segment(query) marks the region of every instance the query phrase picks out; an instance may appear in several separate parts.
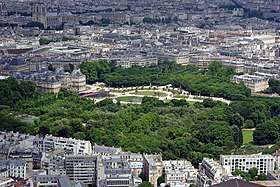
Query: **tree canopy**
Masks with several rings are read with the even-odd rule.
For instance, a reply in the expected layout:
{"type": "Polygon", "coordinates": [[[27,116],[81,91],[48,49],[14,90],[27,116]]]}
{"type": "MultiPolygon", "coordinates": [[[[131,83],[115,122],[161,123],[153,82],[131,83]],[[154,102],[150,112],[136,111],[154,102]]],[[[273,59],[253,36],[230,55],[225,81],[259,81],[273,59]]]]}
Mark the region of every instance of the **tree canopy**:
{"type": "Polygon", "coordinates": [[[243,84],[232,83],[230,79],[234,72],[233,67],[221,67],[221,62],[214,62],[209,65],[209,72],[205,74],[203,71],[199,71],[196,67],[190,65],[186,67],[184,67],[173,62],[167,62],[157,66],[145,67],[134,66],[130,68],[125,68],[117,67],[115,63],[110,63],[105,60],[98,60],[100,61],[88,62],[84,62],[80,65],[82,72],[87,76],[87,82],[91,84],[98,81],[103,82],[112,87],[124,87],[152,85],[158,86],[170,84],[176,87],[180,87],[194,94],[199,94],[207,96],[215,96],[222,97],[234,100],[239,100],[243,99],[251,94],[250,90],[243,84]]]}
{"type": "MultiPolygon", "coordinates": [[[[62,90],[57,94],[47,93],[38,93],[34,84],[30,82],[19,82],[14,79],[0,80],[0,106],[1,119],[0,130],[12,130],[25,133],[45,135],[50,134],[56,136],[82,138],[97,144],[120,147],[127,151],[146,153],[162,153],[164,159],[175,159],[182,158],[190,160],[196,166],[205,156],[218,159],[221,154],[230,154],[237,148],[242,146],[242,135],[241,128],[247,125],[255,127],[254,138],[255,144],[262,145],[275,143],[279,139],[280,109],[280,102],[278,98],[250,96],[248,89],[243,85],[234,84],[230,82],[230,76],[221,77],[201,72],[192,66],[182,67],[172,63],[165,63],[158,66],[149,68],[137,67],[122,69],[105,61],[97,62],[84,62],[81,66],[82,70],[88,77],[88,82],[103,81],[111,86],[129,86],[141,84],[146,85],[152,84],[163,85],[169,83],[195,93],[210,95],[223,96],[227,98],[237,98],[236,95],[242,95],[242,100],[235,100],[228,105],[218,101],[206,99],[201,103],[190,103],[185,100],[172,100],[168,103],[151,97],[144,97],[141,104],[137,105],[115,103],[109,98],[97,103],[89,99],[79,97],[71,91],[62,90]],[[36,120],[31,124],[20,119],[24,116],[35,116],[36,120]]],[[[279,142],[273,149],[278,147],[279,142]]]]}

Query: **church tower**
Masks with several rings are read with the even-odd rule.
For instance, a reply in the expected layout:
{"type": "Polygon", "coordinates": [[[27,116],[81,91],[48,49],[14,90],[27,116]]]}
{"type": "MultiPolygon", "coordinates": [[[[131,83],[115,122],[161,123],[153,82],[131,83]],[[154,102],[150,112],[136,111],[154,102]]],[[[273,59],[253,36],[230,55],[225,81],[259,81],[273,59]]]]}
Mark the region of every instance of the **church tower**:
{"type": "Polygon", "coordinates": [[[32,21],[37,22],[39,22],[45,25],[46,16],[47,10],[46,5],[42,3],[35,3],[32,7],[32,21]]]}
{"type": "Polygon", "coordinates": [[[0,16],[6,16],[7,15],[7,11],[5,7],[5,4],[1,2],[0,3],[0,16]]]}

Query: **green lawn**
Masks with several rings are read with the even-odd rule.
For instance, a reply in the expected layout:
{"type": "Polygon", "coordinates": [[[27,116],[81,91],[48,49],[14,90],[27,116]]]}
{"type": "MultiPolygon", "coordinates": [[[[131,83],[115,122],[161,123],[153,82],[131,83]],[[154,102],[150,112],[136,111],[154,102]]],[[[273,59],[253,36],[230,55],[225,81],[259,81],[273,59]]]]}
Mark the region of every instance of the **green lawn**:
{"type": "Polygon", "coordinates": [[[181,92],[177,90],[175,90],[169,89],[171,90],[167,90],[173,93],[174,94],[178,94],[178,96],[181,92]]]}
{"type": "Polygon", "coordinates": [[[193,106],[196,102],[190,101],[186,101],[191,105],[189,106],[193,106]]]}
{"type": "Polygon", "coordinates": [[[34,125],[35,120],[39,119],[39,117],[33,116],[31,117],[20,119],[23,121],[29,123],[33,123],[34,125]]]}
{"type": "Polygon", "coordinates": [[[193,97],[193,99],[200,100],[204,100],[206,98],[198,97],[193,97]]]}
{"type": "Polygon", "coordinates": [[[151,96],[155,96],[164,97],[168,95],[166,94],[161,92],[147,91],[137,91],[139,92],[134,92],[131,94],[140,95],[151,96]]]}
{"type": "Polygon", "coordinates": [[[254,142],[253,141],[253,134],[254,130],[242,130],[243,136],[243,144],[250,143],[254,142]]]}
{"type": "Polygon", "coordinates": [[[121,93],[126,92],[123,90],[110,90],[110,92],[121,93]]]}
{"type": "Polygon", "coordinates": [[[182,96],[184,95],[174,95],[174,99],[175,98],[185,99],[189,97],[188,95],[182,96]]]}
{"type": "Polygon", "coordinates": [[[120,97],[116,98],[117,101],[132,102],[137,102],[141,103],[142,101],[142,97],[132,96],[122,96],[124,97],[120,97]]]}

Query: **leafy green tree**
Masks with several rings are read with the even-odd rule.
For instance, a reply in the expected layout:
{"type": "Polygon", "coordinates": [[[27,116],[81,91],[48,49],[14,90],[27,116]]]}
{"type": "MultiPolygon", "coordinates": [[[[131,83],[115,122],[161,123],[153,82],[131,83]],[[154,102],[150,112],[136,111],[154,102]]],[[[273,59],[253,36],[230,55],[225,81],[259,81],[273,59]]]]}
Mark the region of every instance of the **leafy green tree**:
{"type": "Polygon", "coordinates": [[[244,124],[244,127],[247,128],[254,128],[254,122],[251,120],[246,120],[244,124]]]}
{"type": "Polygon", "coordinates": [[[214,101],[211,99],[207,99],[209,98],[203,100],[203,106],[207,108],[209,107],[212,108],[218,105],[224,105],[219,101],[214,101]]]}
{"type": "Polygon", "coordinates": [[[80,66],[82,73],[86,75],[86,80],[88,84],[89,82],[89,84],[94,82],[98,80],[98,73],[97,73],[95,64],[90,62],[82,62],[80,66]]]}
{"type": "Polygon", "coordinates": [[[53,42],[55,41],[47,38],[40,38],[39,40],[39,44],[42,45],[47,45],[51,43],[52,42],[53,42]]]}
{"type": "MultiPolygon", "coordinates": [[[[182,158],[187,159],[197,166],[203,157],[208,157],[218,159],[220,155],[239,151],[251,153],[262,152],[262,148],[253,146],[247,146],[234,149],[241,144],[242,137],[241,131],[237,124],[250,121],[254,124],[261,124],[263,129],[257,128],[255,136],[261,141],[277,140],[280,109],[280,103],[279,98],[251,96],[245,85],[230,83],[230,76],[223,67],[218,70],[217,76],[206,74],[191,66],[183,67],[172,62],[168,62],[152,67],[135,67],[123,69],[110,62],[96,62],[84,63],[86,72],[96,72],[96,81],[102,81],[111,86],[161,85],[172,84],[176,87],[180,87],[196,94],[201,94],[242,100],[232,101],[229,105],[207,99],[202,103],[197,103],[190,107],[186,107],[186,101],[173,100],[168,104],[155,98],[144,97],[141,105],[131,105],[114,104],[111,99],[106,99],[95,104],[92,100],[78,97],[76,93],[63,89],[58,94],[46,93],[37,93],[35,84],[28,82],[19,82],[14,79],[0,80],[0,130],[12,130],[31,134],[46,133],[39,127],[48,127],[50,134],[89,140],[93,143],[121,147],[126,151],[145,153],[162,153],[164,159],[175,159],[182,158]],[[27,115],[36,116],[37,120],[28,124],[19,118],[27,115]],[[232,117],[231,125],[228,123],[232,117]]],[[[271,153],[280,148],[278,141],[276,144],[265,151],[271,153]]],[[[251,175],[246,172],[241,172],[246,180],[251,180],[251,175]]]]}
{"type": "Polygon", "coordinates": [[[248,173],[251,177],[251,179],[255,179],[258,174],[258,172],[257,168],[250,168],[248,171],[248,173]]]}
{"type": "Polygon", "coordinates": [[[208,67],[208,73],[211,75],[216,76],[217,75],[220,68],[222,68],[222,63],[219,61],[215,61],[211,63],[210,63],[208,67]]]}
{"type": "Polygon", "coordinates": [[[149,134],[159,128],[160,123],[159,122],[159,116],[156,114],[151,112],[144,115],[138,120],[133,122],[131,126],[130,127],[130,132],[142,133],[146,133],[149,134]]]}
{"type": "Polygon", "coordinates": [[[165,106],[165,103],[162,101],[156,98],[150,97],[144,96],[146,97],[143,97],[141,104],[147,106],[154,107],[159,106],[157,107],[161,106],[165,106]]]}
{"type": "MultiPolygon", "coordinates": [[[[18,132],[16,131],[22,132],[23,128],[21,127],[27,126],[27,123],[23,122],[18,119],[14,117],[10,114],[5,112],[6,111],[1,111],[0,114],[0,122],[1,120],[0,127],[0,131],[11,131],[18,132]]],[[[33,133],[31,132],[29,131],[29,133],[33,133]]]]}
{"type": "Polygon", "coordinates": [[[238,169],[237,169],[232,173],[234,176],[238,176],[236,175],[240,176],[247,181],[251,181],[252,180],[251,175],[247,172],[242,171],[238,169]]]}
{"type": "Polygon", "coordinates": [[[19,82],[15,79],[11,78],[9,78],[5,80],[0,80],[0,105],[5,105],[13,107],[16,107],[20,102],[20,101],[32,99],[36,99],[38,96],[38,95],[36,91],[36,85],[33,83],[26,81],[28,82],[19,82]]]}
{"type": "Polygon", "coordinates": [[[275,93],[280,94],[280,81],[275,79],[270,79],[269,82],[269,87],[266,91],[269,93],[275,93]]]}
{"type": "Polygon", "coordinates": [[[44,136],[48,134],[50,134],[50,132],[49,128],[45,126],[41,126],[39,129],[38,133],[43,135],[44,136]]]}
{"type": "Polygon", "coordinates": [[[268,178],[266,174],[262,173],[258,175],[257,180],[259,181],[263,181],[268,180],[268,178]]]}
{"type": "Polygon", "coordinates": [[[97,103],[96,102],[96,106],[101,107],[112,105],[113,103],[112,99],[107,98],[103,100],[97,103]]]}
{"type": "Polygon", "coordinates": [[[75,132],[81,132],[85,130],[85,128],[82,123],[82,120],[80,119],[72,119],[70,120],[69,121],[69,125],[73,130],[75,132]]]}
{"type": "Polygon", "coordinates": [[[198,163],[201,163],[203,159],[203,157],[206,157],[200,152],[191,152],[189,156],[189,158],[194,166],[196,167],[200,164],[198,163]]]}
{"type": "Polygon", "coordinates": [[[235,125],[233,125],[232,128],[233,132],[233,136],[235,143],[236,146],[239,147],[243,144],[243,137],[242,130],[240,129],[241,128],[235,125]]]}
{"type": "Polygon", "coordinates": [[[145,181],[143,182],[138,186],[141,187],[153,187],[154,185],[149,182],[145,181]]]}
{"type": "Polygon", "coordinates": [[[269,148],[268,148],[263,151],[263,154],[272,154],[276,152],[276,151],[280,149],[280,141],[278,140],[274,145],[269,148]]]}
{"type": "Polygon", "coordinates": [[[218,77],[224,78],[229,77],[235,74],[235,71],[233,67],[221,67],[223,68],[219,68],[217,74],[218,77]]]}
{"type": "Polygon", "coordinates": [[[198,186],[194,184],[190,184],[190,186],[188,187],[196,187],[198,186]]]}
{"type": "Polygon", "coordinates": [[[229,119],[229,124],[231,125],[235,125],[239,127],[240,129],[244,124],[244,118],[238,113],[236,113],[232,115],[229,119]]]}
{"type": "Polygon", "coordinates": [[[111,68],[109,62],[105,60],[97,60],[99,61],[90,62],[88,61],[82,62],[80,66],[82,73],[86,75],[86,79],[87,83],[91,84],[94,82],[99,81],[103,81],[103,75],[109,73],[110,73],[111,68]]]}
{"type": "Polygon", "coordinates": [[[189,102],[188,104],[187,101],[184,99],[176,100],[178,99],[172,99],[169,104],[170,105],[178,107],[186,106],[187,108],[189,106],[189,102]]]}
{"type": "Polygon", "coordinates": [[[63,128],[57,132],[57,136],[60,137],[69,138],[69,136],[70,136],[67,128],[63,128]]]}
{"type": "Polygon", "coordinates": [[[277,140],[279,136],[279,130],[278,126],[274,121],[270,120],[262,124],[258,124],[256,127],[256,129],[253,134],[254,143],[258,145],[261,145],[274,144],[277,140]]]}
{"type": "Polygon", "coordinates": [[[73,137],[77,139],[84,140],[86,139],[86,134],[83,132],[77,132],[73,134],[73,137]]]}

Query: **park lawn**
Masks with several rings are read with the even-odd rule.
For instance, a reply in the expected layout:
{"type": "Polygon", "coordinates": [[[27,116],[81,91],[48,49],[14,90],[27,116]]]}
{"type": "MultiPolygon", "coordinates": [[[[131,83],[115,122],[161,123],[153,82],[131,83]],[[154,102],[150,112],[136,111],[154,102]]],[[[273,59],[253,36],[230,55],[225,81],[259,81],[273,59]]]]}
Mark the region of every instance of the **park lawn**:
{"type": "Polygon", "coordinates": [[[181,92],[177,90],[171,90],[170,89],[167,91],[174,93],[172,94],[176,94],[179,95],[181,92]]]}
{"type": "Polygon", "coordinates": [[[168,95],[165,93],[160,92],[148,91],[137,91],[139,92],[134,92],[131,94],[138,95],[153,96],[155,96],[164,97],[168,95]]]}
{"type": "Polygon", "coordinates": [[[192,101],[186,101],[191,105],[189,106],[193,106],[196,102],[192,101]]]}
{"type": "Polygon", "coordinates": [[[137,102],[141,103],[142,101],[142,97],[132,96],[122,96],[124,97],[120,97],[116,98],[117,101],[132,102],[137,102]]]}
{"type": "Polygon", "coordinates": [[[254,142],[253,141],[253,134],[254,130],[242,130],[243,136],[243,144],[250,143],[254,142]]]}
{"type": "Polygon", "coordinates": [[[192,99],[200,100],[204,100],[206,98],[199,97],[195,97],[192,99]]]}
{"type": "Polygon", "coordinates": [[[35,120],[39,119],[39,117],[33,116],[31,117],[29,117],[21,119],[21,121],[34,124],[35,122],[35,120]]]}
{"type": "Polygon", "coordinates": [[[124,93],[126,91],[122,90],[110,90],[110,92],[120,93],[124,93]]]}
{"type": "Polygon", "coordinates": [[[174,95],[174,99],[175,98],[185,99],[189,97],[188,95],[182,96],[184,95],[174,95]]]}

